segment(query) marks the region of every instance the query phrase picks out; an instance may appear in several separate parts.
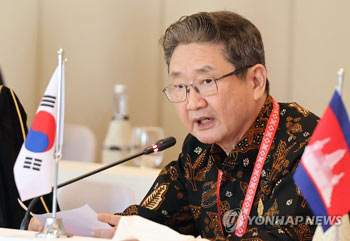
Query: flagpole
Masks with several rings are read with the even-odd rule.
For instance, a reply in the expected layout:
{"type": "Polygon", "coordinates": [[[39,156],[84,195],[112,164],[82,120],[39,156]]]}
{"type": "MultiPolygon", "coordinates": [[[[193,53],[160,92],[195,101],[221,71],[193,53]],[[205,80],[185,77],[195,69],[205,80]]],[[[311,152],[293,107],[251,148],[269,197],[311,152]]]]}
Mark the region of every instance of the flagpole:
{"type": "Polygon", "coordinates": [[[342,68],[340,68],[337,73],[338,75],[338,83],[337,90],[340,96],[342,96],[343,83],[344,77],[344,69],[342,68]]]}
{"type": "MultiPolygon", "coordinates": [[[[336,88],[340,96],[342,96],[343,85],[344,79],[344,69],[342,68],[340,68],[337,73],[338,75],[338,84],[337,88],[336,88]]],[[[335,241],[338,241],[339,239],[339,225],[335,225],[335,230],[334,235],[335,241]]]]}
{"type": "Polygon", "coordinates": [[[60,236],[67,237],[72,237],[72,235],[67,232],[64,228],[61,218],[56,218],[57,208],[57,195],[58,175],[59,161],[62,156],[62,143],[61,138],[62,130],[61,132],[62,124],[62,109],[64,85],[63,50],[64,49],[59,49],[57,53],[58,57],[58,81],[57,106],[56,134],[55,143],[54,158],[55,162],[54,175],[53,196],[52,205],[52,217],[46,219],[44,230],[42,232],[38,233],[37,237],[45,238],[50,239],[55,238],[59,238],[60,236]]]}
{"type": "Polygon", "coordinates": [[[57,113],[56,133],[55,150],[54,154],[55,164],[54,182],[53,191],[52,213],[52,218],[56,218],[57,206],[57,193],[58,175],[59,161],[61,158],[61,142],[60,144],[61,136],[61,119],[62,97],[62,93],[63,75],[64,77],[63,68],[63,49],[59,49],[57,53],[58,54],[59,80],[58,91],[57,100],[58,98],[57,113]]]}

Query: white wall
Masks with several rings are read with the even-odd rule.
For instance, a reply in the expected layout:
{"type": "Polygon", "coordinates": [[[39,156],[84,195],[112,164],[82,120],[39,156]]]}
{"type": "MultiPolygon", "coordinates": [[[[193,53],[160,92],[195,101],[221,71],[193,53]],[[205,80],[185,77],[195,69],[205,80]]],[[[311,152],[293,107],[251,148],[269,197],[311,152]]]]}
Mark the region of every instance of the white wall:
{"type": "Polygon", "coordinates": [[[118,84],[127,84],[129,96],[129,109],[132,125],[159,125],[159,101],[161,93],[161,88],[159,82],[159,64],[158,45],[160,9],[159,0],[137,1],[123,0],[119,1],[109,0],[72,0],[46,1],[41,2],[40,41],[40,69],[39,74],[41,82],[41,91],[43,92],[52,73],[57,63],[56,51],[61,47],[65,49],[65,55],[68,59],[66,66],[66,122],[88,125],[96,135],[98,144],[96,161],[100,161],[100,151],[113,111],[113,85],[118,84]]]}
{"type": "Polygon", "coordinates": [[[316,113],[321,116],[329,102],[337,83],[337,74],[338,68],[343,67],[346,71],[343,93],[343,98],[349,114],[350,110],[350,59],[349,55],[350,51],[350,29],[349,24],[350,20],[350,16],[348,12],[350,8],[350,2],[346,0],[331,1],[329,0],[310,0],[308,1],[296,0],[296,13],[293,38],[294,46],[293,52],[294,56],[293,64],[291,65],[292,71],[292,98],[316,113]]]}
{"type": "Polygon", "coordinates": [[[38,0],[33,0],[29,1],[25,0],[14,0],[10,1],[6,0],[0,0],[0,66],[4,80],[6,85],[15,90],[20,99],[22,104],[27,112],[28,116],[28,120],[32,120],[36,109],[35,97],[37,94],[36,84],[37,86],[37,68],[38,64],[37,57],[38,48],[37,44],[38,24],[38,0]]]}
{"type": "MultiPolygon", "coordinates": [[[[68,59],[66,67],[66,122],[85,124],[92,129],[97,137],[100,151],[112,112],[113,85],[119,83],[127,84],[129,89],[131,121],[133,125],[161,125],[165,130],[167,136],[174,135],[178,140],[178,145],[165,153],[165,160],[176,159],[186,132],[178,120],[173,107],[162,95],[161,90],[168,83],[166,71],[158,41],[167,26],[182,16],[200,11],[233,10],[247,17],[261,30],[265,45],[268,73],[271,84],[271,94],[280,101],[297,101],[304,106],[321,115],[331,97],[337,79],[336,72],[340,65],[350,72],[349,49],[350,29],[347,25],[350,19],[347,10],[350,6],[346,0],[333,1],[329,0],[287,0],[283,1],[277,0],[223,0],[219,1],[205,0],[149,0],[145,1],[109,0],[30,0],[0,0],[0,30],[1,34],[0,63],[7,84],[17,92],[28,114],[30,123],[46,85],[57,63],[56,51],[62,46],[68,59]]],[[[345,80],[344,99],[350,109],[349,80],[345,80]]],[[[100,152],[95,160],[100,161],[100,152]]]]}

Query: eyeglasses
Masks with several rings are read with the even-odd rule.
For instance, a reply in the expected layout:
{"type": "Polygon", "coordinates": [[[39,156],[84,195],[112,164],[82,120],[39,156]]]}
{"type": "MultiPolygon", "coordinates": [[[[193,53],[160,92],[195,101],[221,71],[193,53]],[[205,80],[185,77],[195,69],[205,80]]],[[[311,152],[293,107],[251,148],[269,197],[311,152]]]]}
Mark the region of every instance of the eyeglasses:
{"type": "Polygon", "coordinates": [[[217,78],[209,78],[198,80],[193,81],[193,83],[189,85],[182,84],[176,85],[170,84],[166,87],[163,90],[163,91],[167,98],[170,102],[175,103],[184,102],[187,98],[188,95],[190,91],[190,86],[199,94],[202,96],[208,96],[213,95],[217,93],[218,89],[216,81],[233,75],[236,75],[242,71],[253,66],[254,65],[250,65],[236,70],[234,71],[217,78]]]}

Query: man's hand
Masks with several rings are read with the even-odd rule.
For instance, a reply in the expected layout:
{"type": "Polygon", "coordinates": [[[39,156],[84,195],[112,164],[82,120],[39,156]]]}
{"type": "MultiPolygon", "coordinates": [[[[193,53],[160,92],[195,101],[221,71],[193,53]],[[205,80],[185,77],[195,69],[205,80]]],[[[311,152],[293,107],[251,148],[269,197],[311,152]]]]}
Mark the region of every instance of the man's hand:
{"type": "Polygon", "coordinates": [[[105,238],[112,239],[117,228],[121,216],[107,213],[99,213],[97,217],[99,221],[109,224],[114,226],[113,229],[96,229],[92,234],[93,237],[101,238],[105,238]]]}
{"type": "Polygon", "coordinates": [[[43,224],[40,223],[39,220],[35,219],[37,218],[32,217],[29,224],[28,229],[28,230],[32,231],[36,231],[38,232],[42,231],[43,227],[44,227],[43,224]]]}

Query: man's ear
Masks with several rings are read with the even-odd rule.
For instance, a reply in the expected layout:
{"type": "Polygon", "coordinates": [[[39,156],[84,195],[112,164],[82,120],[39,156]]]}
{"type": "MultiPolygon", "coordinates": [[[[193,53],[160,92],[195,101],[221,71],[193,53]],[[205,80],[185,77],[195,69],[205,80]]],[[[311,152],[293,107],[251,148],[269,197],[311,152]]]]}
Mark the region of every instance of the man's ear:
{"type": "Polygon", "coordinates": [[[253,86],[253,94],[254,100],[258,100],[263,96],[265,95],[266,82],[266,78],[267,74],[266,69],[262,64],[256,64],[248,70],[248,76],[249,76],[253,86]]]}

